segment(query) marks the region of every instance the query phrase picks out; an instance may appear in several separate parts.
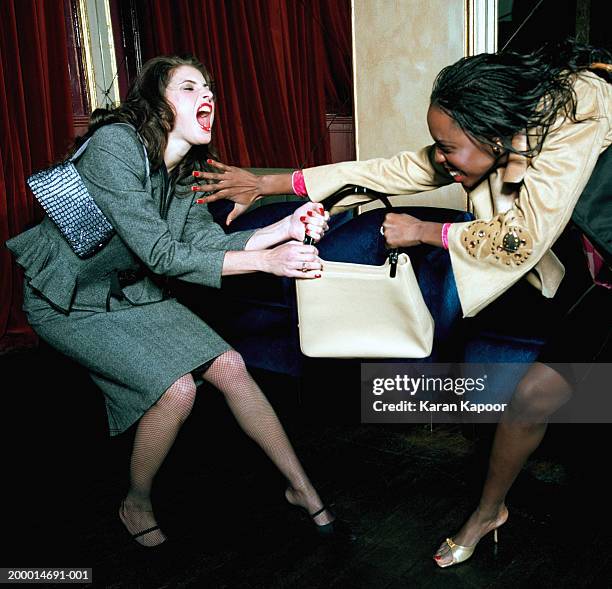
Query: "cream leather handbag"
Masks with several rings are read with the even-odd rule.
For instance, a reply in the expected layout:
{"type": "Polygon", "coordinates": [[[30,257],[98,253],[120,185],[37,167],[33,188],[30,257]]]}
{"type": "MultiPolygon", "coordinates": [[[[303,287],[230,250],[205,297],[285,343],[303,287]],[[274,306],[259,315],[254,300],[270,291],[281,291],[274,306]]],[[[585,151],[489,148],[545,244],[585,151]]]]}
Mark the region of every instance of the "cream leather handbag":
{"type": "Polygon", "coordinates": [[[392,278],[393,258],[381,266],[334,262],[324,262],[322,277],[314,280],[298,279],[296,283],[300,344],[303,354],[312,357],[348,358],[422,358],[430,355],[433,341],[434,321],[425,303],[409,258],[403,253],[398,256],[395,274],[392,278]]]}

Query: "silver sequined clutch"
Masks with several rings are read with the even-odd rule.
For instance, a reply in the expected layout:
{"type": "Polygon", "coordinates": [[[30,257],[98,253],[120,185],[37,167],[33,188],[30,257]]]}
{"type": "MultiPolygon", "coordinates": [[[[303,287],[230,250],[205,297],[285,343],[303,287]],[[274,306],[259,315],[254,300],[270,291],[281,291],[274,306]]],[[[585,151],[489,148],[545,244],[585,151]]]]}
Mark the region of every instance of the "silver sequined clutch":
{"type": "MultiPolygon", "coordinates": [[[[49,217],[53,221],[76,254],[81,258],[88,258],[103,248],[115,233],[114,229],[89,193],[73,162],[77,160],[85,150],[90,139],[87,139],[69,160],[34,174],[27,178],[27,184],[49,217]]],[[[148,176],[149,166],[145,148],[145,160],[148,176]]]]}
{"type": "Polygon", "coordinates": [[[92,198],[82,180],[72,161],[68,161],[31,175],[26,182],[49,217],[53,221],[76,254],[81,258],[90,257],[105,246],[114,234],[114,229],[92,198]]]}

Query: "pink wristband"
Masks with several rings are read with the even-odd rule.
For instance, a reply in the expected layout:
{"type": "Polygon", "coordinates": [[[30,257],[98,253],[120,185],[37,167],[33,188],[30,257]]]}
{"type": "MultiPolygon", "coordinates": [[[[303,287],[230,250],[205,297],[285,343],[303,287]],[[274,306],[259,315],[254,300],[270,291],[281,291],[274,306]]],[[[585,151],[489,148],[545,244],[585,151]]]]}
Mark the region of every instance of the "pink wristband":
{"type": "Polygon", "coordinates": [[[441,234],[442,245],[445,250],[448,250],[448,232],[450,227],[452,223],[444,223],[442,227],[441,234]]]}
{"type": "Polygon", "coordinates": [[[295,170],[292,175],[292,189],[294,193],[298,196],[303,197],[307,197],[308,195],[304,180],[303,174],[302,170],[295,170]]]}

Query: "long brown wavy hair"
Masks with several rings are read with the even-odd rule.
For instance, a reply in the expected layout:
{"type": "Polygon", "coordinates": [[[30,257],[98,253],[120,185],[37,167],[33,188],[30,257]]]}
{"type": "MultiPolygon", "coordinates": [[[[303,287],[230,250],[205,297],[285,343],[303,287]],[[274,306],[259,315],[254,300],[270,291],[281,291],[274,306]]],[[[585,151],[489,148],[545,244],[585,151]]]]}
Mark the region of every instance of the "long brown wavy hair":
{"type": "MultiPolygon", "coordinates": [[[[177,55],[155,57],[146,62],[141,71],[132,83],[125,100],[119,107],[112,109],[97,109],[92,113],[87,133],[76,141],[75,148],[102,126],[119,122],[128,123],[134,126],[145,142],[152,172],[158,170],[164,162],[164,154],[167,144],[168,136],[174,125],[175,113],[165,96],[165,92],[173,72],[177,67],[188,65],[199,70],[211,88],[213,83],[209,72],[199,60],[191,55],[178,56],[177,55]]],[[[172,173],[172,179],[178,182],[191,175],[193,170],[207,168],[206,159],[218,157],[211,141],[210,145],[194,145],[172,173]]]]}

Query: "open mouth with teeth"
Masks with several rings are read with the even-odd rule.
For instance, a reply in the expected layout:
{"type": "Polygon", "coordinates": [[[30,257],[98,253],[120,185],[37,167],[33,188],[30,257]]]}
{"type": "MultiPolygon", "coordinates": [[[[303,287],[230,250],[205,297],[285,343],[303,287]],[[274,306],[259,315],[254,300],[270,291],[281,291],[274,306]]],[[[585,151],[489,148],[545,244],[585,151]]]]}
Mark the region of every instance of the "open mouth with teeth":
{"type": "Polygon", "coordinates": [[[448,173],[452,176],[454,181],[456,182],[460,182],[465,178],[465,174],[457,169],[451,168],[449,166],[445,166],[446,169],[448,173]]]}
{"type": "Polygon", "coordinates": [[[211,119],[213,111],[212,103],[205,102],[200,105],[197,111],[196,117],[199,125],[205,132],[210,132],[211,128],[211,119]]]}

